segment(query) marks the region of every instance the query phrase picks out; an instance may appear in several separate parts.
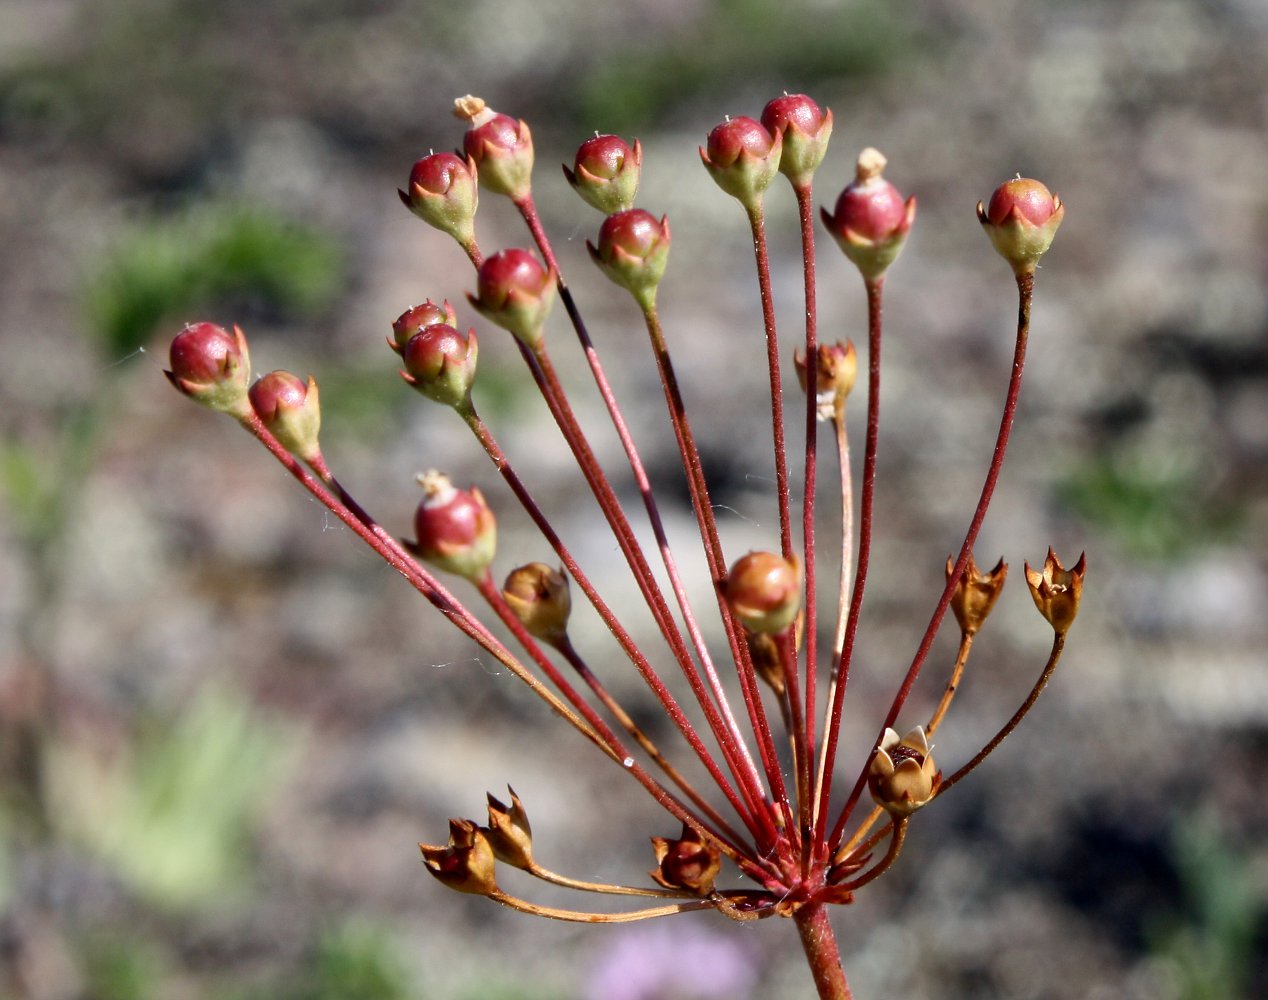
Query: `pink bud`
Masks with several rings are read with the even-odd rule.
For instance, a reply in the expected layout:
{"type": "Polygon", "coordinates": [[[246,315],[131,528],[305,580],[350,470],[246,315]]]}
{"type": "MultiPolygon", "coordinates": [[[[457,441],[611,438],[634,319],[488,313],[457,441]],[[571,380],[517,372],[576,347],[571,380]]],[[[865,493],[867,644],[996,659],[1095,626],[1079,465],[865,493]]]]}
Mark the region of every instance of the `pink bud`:
{"type": "Polygon", "coordinates": [[[317,383],[310,377],[306,383],[291,372],[279,370],[263,376],[249,390],[250,402],[257,416],[284,447],[305,461],[315,464],[320,462],[318,439],[320,424],[320,411],[317,383]]]}
{"type": "Polygon", "coordinates": [[[1060,198],[1053,195],[1045,185],[1034,179],[1016,178],[997,187],[990,198],[988,207],[978,204],[978,218],[998,253],[1008,261],[1017,276],[1033,274],[1040,259],[1050,246],[1064,217],[1065,210],[1060,198]]]}
{"type": "Polygon", "coordinates": [[[669,226],[665,216],[658,222],[652,214],[642,209],[631,209],[608,216],[602,225],[597,248],[587,241],[587,246],[594,261],[612,281],[631,291],[645,308],[650,306],[654,300],[655,290],[664,273],[671,240],[669,226]]]}
{"type": "Polygon", "coordinates": [[[914,197],[905,201],[896,188],[881,175],[887,161],[879,151],[869,147],[860,153],[856,169],[856,179],[842,191],[832,214],[822,211],[823,222],[845,253],[855,264],[867,280],[877,280],[899,254],[914,220],[916,205],[914,197]]]}
{"type": "Polygon", "coordinates": [[[607,215],[631,208],[638,189],[642,156],[641,147],[637,139],[632,149],[621,137],[610,135],[599,135],[583,142],[576,153],[574,170],[563,167],[564,174],[571,185],[586,202],[607,215]]]}
{"type": "Polygon", "coordinates": [[[479,346],[473,329],[465,335],[449,324],[435,324],[425,328],[410,339],[402,353],[405,369],[402,375],[408,383],[429,398],[452,407],[462,407],[468,400],[471,386],[474,380],[479,346]]]}
{"type": "Polygon", "coordinates": [[[793,622],[801,606],[802,579],[799,566],[774,553],[766,552],[751,552],[734,562],[726,582],[726,597],[740,623],[750,631],[760,633],[779,633],[793,622]]]}
{"type": "Polygon", "coordinates": [[[764,191],[769,185],[778,171],[782,149],[782,135],[773,135],[758,122],[748,117],[739,117],[725,120],[711,131],[707,140],[707,149],[700,149],[701,159],[715,181],[725,191],[738,199],[751,211],[755,209],[764,191]]]}
{"type": "Polygon", "coordinates": [[[241,418],[248,416],[251,410],[247,394],[250,375],[249,355],[246,341],[240,329],[235,326],[232,333],[215,324],[201,322],[188,325],[173,339],[169,353],[171,369],[165,373],[170,382],[182,393],[211,408],[241,418]]]}
{"type": "Polygon", "coordinates": [[[416,510],[414,523],[417,540],[412,547],[417,555],[441,569],[477,582],[484,576],[493,557],[496,544],[496,521],[478,488],[467,491],[456,489],[447,476],[433,470],[417,477],[425,495],[416,510]]]}
{"type": "Polygon", "coordinates": [[[831,112],[824,113],[812,99],[802,94],[790,95],[786,94],[769,102],[762,112],[761,121],[764,127],[773,134],[782,132],[783,148],[779,169],[796,185],[809,184],[814,171],[825,156],[833,125],[831,112]]]}
{"type": "Polygon", "coordinates": [[[474,162],[463,160],[451,153],[430,154],[417,161],[412,168],[407,192],[397,190],[401,200],[412,212],[432,226],[450,234],[465,247],[474,243],[473,221],[478,202],[474,162]]]}
{"type": "Polygon", "coordinates": [[[427,327],[436,324],[458,325],[455,311],[447,300],[442,305],[435,303],[428,299],[423,304],[412,307],[393,322],[393,337],[388,339],[389,345],[399,354],[412,337],[427,327]]]}
{"type": "Polygon", "coordinates": [[[1047,187],[1039,181],[1026,178],[1016,178],[997,187],[991,196],[986,214],[992,225],[1003,225],[1015,212],[1034,225],[1043,226],[1057,210],[1057,203],[1047,187]]]}
{"type": "Polygon", "coordinates": [[[471,126],[464,136],[464,151],[478,169],[479,182],[494,193],[506,195],[516,201],[528,197],[531,191],[531,174],[534,158],[531,134],[526,123],[495,112],[478,97],[466,96],[455,101],[455,115],[468,121],[471,126]]]}
{"type": "Polygon", "coordinates": [[[477,294],[467,298],[486,318],[511,332],[529,347],[541,345],[542,327],[553,303],[556,281],[553,271],[547,271],[530,251],[513,247],[487,258],[480,267],[477,278],[477,294]]]}

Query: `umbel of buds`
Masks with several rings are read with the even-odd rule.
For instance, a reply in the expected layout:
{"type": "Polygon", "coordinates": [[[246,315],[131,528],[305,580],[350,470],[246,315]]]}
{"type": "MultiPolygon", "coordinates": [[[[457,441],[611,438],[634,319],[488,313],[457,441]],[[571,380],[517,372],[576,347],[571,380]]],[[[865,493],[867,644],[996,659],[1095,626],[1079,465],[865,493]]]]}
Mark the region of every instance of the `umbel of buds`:
{"type": "MultiPolygon", "coordinates": [[[[783,95],[766,104],[760,119],[733,117],[712,130],[700,155],[708,172],[745,210],[757,274],[758,327],[765,340],[774,473],[769,508],[752,517],[733,517],[710,496],[709,453],[698,446],[668,347],[675,337],[656,306],[671,242],[668,220],[635,207],[643,149],[611,134],[585,140],[564,173],[571,187],[607,216],[588,252],[603,274],[632,294],[648,338],[701,547],[701,584],[680,568],[650,476],[618,400],[636,378],[608,379],[581,313],[539,217],[532,193],[533,143],[527,126],[470,96],[455,103],[468,125],[461,154],[431,154],[416,162],[401,197],[411,211],[457,239],[475,272],[474,309],[518,338],[517,346],[485,339],[485,350],[518,351],[576,463],[566,489],[583,483],[613,534],[583,560],[570,549],[578,524],[554,524],[512,462],[536,457],[539,431],[505,452],[472,398],[498,388],[474,384],[480,343],[448,302],[427,300],[396,318],[389,341],[408,386],[456,411],[552,553],[494,582],[497,521],[479,488],[461,489],[439,472],[424,473],[410,541],[395,537],[349,494],[320,456],[317,383],[279,370],[253,385],[243,333],[204,322],[188,326],[172,341],[169,378],[181,393],[234,417],[297,481],[506,673],[526,688],[670,816],[680,837],[653,837],[651,883],[628,886],[577,880],[539,864],[525,807],[513,790],[508,805],[488,795],[488,824],[452,819],[446,845],[420,845],[424,865],[443,884],[527,913],[583,923],[625,922],[713,908],[734,920],[788,916],[797,928],[821,1000],[850,997],[825,907],[844,903],[896,863],[914,814],[975,770],[1029,713],[1057,666],[1082,595],[1085,558],[1067,570],[1050,549],[1041,569],[1024,568],[1033,602],[1055,633],[1048,659],[1025,700],[973,757],[943,778],[929,742],[947,718],[972,651],[1004,587],[1007,564],[981,571],[972,554],[1001,472],[1020,396],[1037,265],[1065,211],[1037,180],[1010,180],[977,209],[981,225],[1017,274],[1018,321],[1001,420],[979,498],[911,664],[895,677],[895,692],[865,754],[851,764],[839,740],[848,678],[868,663],[856,641],[873,552],[879,431],[885,276],[912,229],[916,205],[883,177],[885,158],[870,146],[859,155],[854,177],[822,220],[866,284],[866,428],[861,461],[852,463],[845,413],[860,363],[850,340],[827,344],[819,337],[812,181],[828,147],[834,119],[805,94],[783,95]],[[617,471],[574,406],[543,329],[556,296],[561,299],[629,469],[617,471]],[[795,309],[773,281],[763,198],[779,171],[794,189],[804,272],[795,309]],[[534,247],[485,253],[476,242],[477,187],[512,200],[534,247]],[[511,896],[496,883],[497,862],[516,867],[515,881],[642,901],[638,908],[562,909],[511,896]],[[781,316],[804,319],[804,338],[793,356],[803,391],[800,420],[786,412],[781,316]],[[920,679],[936,670],[943,695],[926,721],[901,735],[894,729],[920,679]],[[622,557],[634,584],[619,607],[609,603],[585,565],[622,557]],[[961,628],[955,661],[944,667],[929,655],[950,614],[961,628]],[[650,711],[618,700],[632,675],[644,682],[650,711]],[[471,610],[441,573],[463,577],[487,611],[471,610]],[[573,583],[591,607],[578,615],[598,628],[571,627],[573,583]],[[647,517],[630,518],[626,503],[636,493],[647,517]],[[742,881],[737,889],[719,886],[724,866],[742,881]],[[804,446],[803,481],[788,458],[804,446]]],[[[721,372],[747,355],[728,341],[721,372]]]]}

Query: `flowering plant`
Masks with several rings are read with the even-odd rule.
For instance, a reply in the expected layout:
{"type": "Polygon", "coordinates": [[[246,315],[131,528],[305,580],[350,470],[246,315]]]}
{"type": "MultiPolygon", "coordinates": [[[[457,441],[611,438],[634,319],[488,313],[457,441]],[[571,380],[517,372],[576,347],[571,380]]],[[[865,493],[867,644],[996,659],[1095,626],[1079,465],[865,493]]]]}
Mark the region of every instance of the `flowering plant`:
{"type": "Polygon", "coordinates": [[[652,836],[651,885],[629,886],[580,881],[538,863],[526,807],[512,791],[509,805],[489,795],[487,822],[451,819],[447,844],[420,846],[426,869],[444,885],[529,913],[569,921],[610,924],[710,909],[740,921],[787,917],[796,925],[820,997],[850,997],[827,909],[846,903],[896,862],[913,815],[964,779],[1020,723],[1053,673],[1080,601],[1086,560],[1066,569],[1050,548],[1041,568],[1024,572],[1035,604],[1054,632],[1051,652],[1026,700],[977,754],[948,775],[935,763],[931,743],[958,689],[973,643],[1005,584],[1007,564],[980,571],[972,553],[1002,466],[1021,387],[1036,267],[1063,218],[1064,206],[1040,182],[1018,178],[1001,185],[977,214],[992,243],[1014,270],[1019,299],[1014,361],[986,479],[959,551],[946,562],[946,584],[854,782],[838,786],[838,739],[870,563],[878,440],[884,279],[912,229],[917,207],[884,178],[885,158],[871,147],[858,156],[856,177],[821,220],[862,276],[867,296],[867,404],[857,529],[845,407],[858,373],[855,346],[818,341],[813,176],[827,152],[833,117],[803,94],[771,100],[759,118],[729,118],[710,132],[700,160],[720,187],[742,205],[751,228],[766,341],[779,530],[769,549],[727,556],[720,540],[706,472],[679,388],[656,300],[671,246],[669,222],[635,206],[643,148],[610,135],[584,141],[564,175],[585,201],[606,215],[589,255],[605,275],[631,293],[647,330],[712,585],[721,637],[708,634],[696,610],[703,595],[689,593],[663,524],[651,483],[595,347],[540,222],[532,194],[533,145],[529,127],[468,96],[455,103],[467,125],[462,154],[431,154],[415,164],[400,199],[420,218],[454,238],[477,272],[469,304],[488,321],[509,331],[604,517],[691,697],[685,705],[600,592],[534,499],[476,408],[478,340],[447,301],[411,307],[395,321],[390,340],[409,386],[458,414],[535,524],[560,566],[529,561],[495,584],[496,517],[478,488],[462,489],[438,471],[424,473],[412,540],[396,540],[335,478],[319,446],[320,416],[316,381],[276,371],[251,384],[246,337],[206,322],[188,326],[172,341],[170,380],[181,392],[238,420],[315,496],[474,642],[495,658],[662,807],[679,828],[676,836],[652,836]],[[764,209],[766,191],[781,172],[790,183],[800,212],[806,324],[793,364],[803,392],[804,490],[797,510],[786,440],[784,355],[775,322],[764,209]],[[562,301],[626,454],[669,586],[665,590],[557,375],[545,331],[555,300],[562,301]],[[714,787],[705,793],[634,720],[568,633],[573,585],[593,607],[671,725],[714,787]],[[821,551],[816,525],[820,422],[834,432],[843,544],[836,558],[832,628],[819,622],[821,551]],[[958,652],[933,715],[901,736],[895,728],[949,609],[960,628],[958,652]],[[497,880],[499,863],[578,892],[652,899],[655,905],[615,913],[547,907],[508,893],[497,880]],[[538,251],[513,247],[485,257],[474,230],[479,187],[512,200],[538,251]],[[444,584],[437,572],[465,578],[493,617],[486,621],[444,584]],[[736,871],[748,881],[743,889],[722,885],[736,871]]]}

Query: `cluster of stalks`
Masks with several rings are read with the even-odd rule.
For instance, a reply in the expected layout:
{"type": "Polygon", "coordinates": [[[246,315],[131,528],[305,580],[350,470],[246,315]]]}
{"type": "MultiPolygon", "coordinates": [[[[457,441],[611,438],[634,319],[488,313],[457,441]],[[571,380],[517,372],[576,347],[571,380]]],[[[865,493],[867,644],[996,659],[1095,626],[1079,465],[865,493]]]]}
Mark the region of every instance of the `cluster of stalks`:
{"type": "Polygon", "coordinates": [[[690,594],[668,543],[654,493],[605,371],[537,215],[531,188],[533,147],[528,127],[468,96],[455,104],[467,124],[463,155],[431,154],[415,164],[401,199],[417,216],[456,239],[477,273],[470,304],[489,321],[508,330],[608,524],[665,644],[654,656],[681,672],[691,699],[681,703],[648,652],[635,642],[532,496],[475,406],[477,336],[461,330],[452,306],[428,301],[398,318],[390,339],[409,385],[458,414],[537,527],[554,557],[514,568],[500,588],[495,582],[496,519],[478,489],[460,489],[439,471],[423,474],[413,540],[399,541],[364,510],[334,477],[318,444],[320,416],[316,383],[282,371],[251,383],[246,338],[207,322],[187,326],[172,342],[170,380],[180,391],[237,419],[295,478],[462,631],[520,680],[682,825],[677,837],[654,837],[653,885],[638,887],[584,882],[555,873],[536,862],[526,810],[514,792],[508,805],[489,795],[487,825],[455,818],[446,845],[420,845],[427,870],[445,885],[528,913],[569,921],[612,924],[711,908],[733,919],[793,918],[821,997],[850,997],[828,913],[895,864],[912,816],[975,769],[1026,716],[1058,662],[1081,595],[1085,561],[1066,569],[1050,549],[1041,568],[1024,571],[1035,604],[1054,631],[1051,652],[1027,698],[982,750],[948,776],[936,766],[929,745],[955,694],[976,635],[1004,586],[1007,565],[980,571],[972,552],[1004,460],[1022,378],[1036,266],[1065,214],[1062,205],[1037,181],[1018,178],[1001,185],[978,211],[979,222],[1015,274],[1019,298],[1015,353],[997,436],[982,490],[958,553],[946,562],[946,584],[877,733],[873,750],[849,783],[837,783],[837,745],[869,569],[874,507],[885,276],[911,229],[917,207],[883,178],[884,156],[869,148],[823,224],[862,276],[867,296],[866,422],[856,531],[845,405],[858,367],[853,343],[821,344],[817,338],[813,174],[827,151],[833,116],[803,94],[771,100],[759,119],[729,118],[711,131],[700,159],[721,188],[742,205],[751,226],[767,351],[779,535],[770,548],[730,560],[721,543],[707,480],[655,305],[671,242],[668,221],[635,207],[642,147],[605,134],[584,141],[565,175],[574,190],[606,216],[589,254],[607,276],[630,292],[646,326],[712,584],[712,595],[690,594]],[[798,206],[804,266],[804,337],[793,359],[804,394],[804,490],[796,508],[785,435],[783,349],[776,331],[763,207],[765,191],[781,172],[789,180],[798,206]],[[663,567],[665,590],[558,377],[543,330],[555,298],[561,299],[627,457],[663,567]],[[639,727],[568,635],[573,586],[592,606],[713,788],[705,795],[639,727]],[[901,736],[895,727],[949,609],[961,629],[958,653],[931,718],[901,736]],[[499,862],[552,884],[586,892],[656,900],[646,908],[604,913],[541,906],[507,893],[496,880],[499,862]],[[478,188],[511,199],[537,249],[506,249],[486,258],[475,236],[478,188]],[[841,551],[821,552],[815,538],[820,423],[830,424],[840,489],[841,551]],[[465,578],[502,628],[499,633],[441,582],[437,571],[465,578]],[[820,556],[832,556],[835,618],[819,622],[820,556]],[[703,595],[715,602],[721,630],[702,626],[695,608],[703,595]],[[724,861],[745,877],[746,889],[719,888],[724,861]]]}

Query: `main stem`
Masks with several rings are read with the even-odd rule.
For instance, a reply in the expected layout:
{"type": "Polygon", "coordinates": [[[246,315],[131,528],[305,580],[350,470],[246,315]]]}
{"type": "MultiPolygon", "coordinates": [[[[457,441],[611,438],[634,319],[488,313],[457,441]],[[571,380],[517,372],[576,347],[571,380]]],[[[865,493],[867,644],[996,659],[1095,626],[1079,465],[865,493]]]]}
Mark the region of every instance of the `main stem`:
{"type": "Polygon", "coordinates": [[[793,915],[820,1000],[854,1000],[844,973],[836,940],[829,918],[827,909],[824,905],[811,903],[803,906],[793,915]]]}

